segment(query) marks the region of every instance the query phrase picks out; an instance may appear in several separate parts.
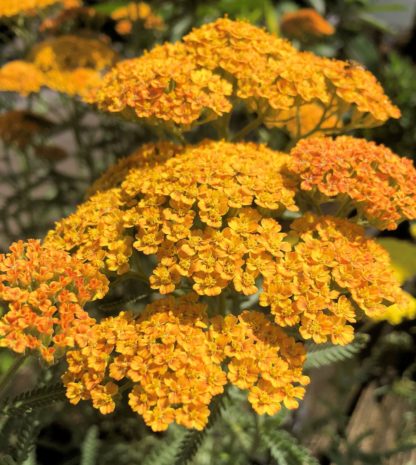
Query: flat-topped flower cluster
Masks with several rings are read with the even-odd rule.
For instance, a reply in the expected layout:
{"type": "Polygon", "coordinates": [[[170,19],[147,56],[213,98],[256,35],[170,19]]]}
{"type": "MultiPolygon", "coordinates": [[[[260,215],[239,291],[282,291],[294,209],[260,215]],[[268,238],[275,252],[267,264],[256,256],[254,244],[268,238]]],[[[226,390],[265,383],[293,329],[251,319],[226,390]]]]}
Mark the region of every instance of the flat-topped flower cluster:
{"type": "MultiPolygon", "coordinates": [[[[289,43],[245,22],[223,18],[192,31],[180,43],[159,45],[138,58],[117,62],[113,50],[95,39],[67,36],[50,39],[34,48],[27,62],[12,62],[0,69],[0,87],[27,93],[44,85],[71,94],[79,94],[102,110],[122,114],[130,120],[143,121],[183,139],[183,133],[209,123],[223,136],[219,139],[179,145],[169,141],[149,142],[111,167],[89,188],[88,197],[71,216],[59,220],[43,241],[16,242],[0,259],[0,299],[8,304],[0,323],[0,344],[20,353],[37,349],[49,363],[66,354],[67,370],[63,377],[71,404],[88,399],[103,415],[112,412],[124,391],[129,390],[129,405],[155,431],[164,431],[172,422],[201,431],[208,421],[210,401],[229,384],[248,391],[248,400],[258,414],[274,414],[283,406],[296,409],[309,380],[302,372],[306,354],[304,340],[345,345],[354,339],[354,323],[364,317],[379,319],[412,305],[392,269],[387,251],[366,234],[365,226],[393,230],[401,221],[416,219],[416,171],[411,162],[380,145],[350,136],[328,137],[324,135],[359,127],[369,127],[399,116],[399,110],[392,104],[373,75],[361,67],[299,51],[289,43]],[[137,277],[147,282],[151,294],[144,309],[138,306],[97,322],[84,308],[86,302],[103,297],[110,286],[137,277]],[[273,150],[262,144],[228,140],[230,114],[243,109],[250,120],[242,135],[261,124],[285,128],[294,138],[290,153],[273,150]],[[31,68],[37,80],[13,80],[13,69],[31,68]],[[82,93],[74,72],[83,76],[82,93]],[[93,82],[85,78],[88,69],[94,75],[93,82]]],[[[137,20],[129,6],[116,18],[137,20]]],[[[41,128],[21,124],[28,128],[22,144],[41,128]]],[[[26,122],[28,114],[15,113],[14,120],[26,122]]]]}

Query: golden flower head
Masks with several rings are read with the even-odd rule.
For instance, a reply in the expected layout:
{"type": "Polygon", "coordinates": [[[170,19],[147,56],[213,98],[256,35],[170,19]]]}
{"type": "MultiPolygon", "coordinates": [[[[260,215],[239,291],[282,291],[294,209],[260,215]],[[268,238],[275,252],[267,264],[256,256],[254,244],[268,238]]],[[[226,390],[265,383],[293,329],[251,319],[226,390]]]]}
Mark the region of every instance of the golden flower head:
{"type": "Polygon", "coordinates": [[[12,17],[21,14],[32,14],[38,10],[46,8],[52,5],[57,3],[61,3],[61,0],[2,0],[0,4],[0,17],[12,17]]]}
{"type": "Polygon", "coordinates": [[[335,30],[333,26],[315,10],[311,8],[302,8],[292,12],[288,12],[283,15],[281,21],[281,31],[288,37],[303,40],[312,37],[316,37],[329,36],[334,34],[335,30]]]}
{"type": "Polygon", "coordinates": [[[175,123],[185,129],[210,121],[232,111],[233,106],[243,101],[248,111],[257,113],[259,119],[272,126],[285,126],[292,120],[303,116],[302,105],[317,105],[324,110],[318,122],[327,131],[335,132],[345,126],[353,128],[378,125],[391,117],[398,118],[401,112],[392,104],[375,78],[370,72],[352,63],[320,57],[310,52],[299,52],[286,41],[246,22],[220,18],[212,23],[196,28],[180,42],[156,47],[139,58],[124,61],[116,65],[104,78],[98,90],[88,96],[87,101],[97,104],[100,109],[112,112],[122,112],[127,117],[135,116],[155,122],[175,123]]]}
{"type": "Polygon", "coordinates": [[[96,267],[123,273],[129,269],[128,261],[132,251],[133,236],[124,228],[123,215],[121,208],[122,203],[118,189],[111,189],[105,192],[94,195],[90,200],[79,206],[75,213],[57,222],[55,228],[48,233],[44,242],[47,246],[69,252],[80,260],[89,262],[96,267]]]}
{"type": "Polygon", "coordinates": [[[90,328],[95,322],[82,307],[88,302],[104,296],[108,288],[108,282],[105,276],[101,274],[91,265],[85,264],[63,251],[56,250],[42,246],[38,240],[31,240],[27,242],[19,241],[11,245],[9,253],[0,255],[0,300],[8,304],[8,308],[0,320],[0,345],[22,354],[27,350],[38,350],[43,358],[48,362],[53,362],[57,351],[73,346],[84,341],[90,328]]]}
{"type": "Polygon", "coordinates": [[[119,112],[123,111],[129,115],[133,114],[140,118],[146,119],[153,123],[164,122],[171,122],[185,126],[189,126],[201,118],[209,120],[228,112],[232,109],[227,97],[232,93],[232,86],[218,75],[209,70],[199,68],[185,52],[181,44],[166,44],[158,47],[138,58],[126,60],[119,63],[104,77],[100,86],[87,100],[91,103],[96,103],[100,109],[112,112],[119,112]]]}
{"type": "Polygon", "coordinates": [[[163,162],[172,157],[177,155],[182,151],[182,147],[167,141],[163,141],[158,143],[152,143],[144,144],[127,157],[121,158],[104,173],[100,178],[95,181],[88,191],[88,195],[90,196],[99,191],[103,191],[115,187],[119,187],[124,180],[129,171],[134,168],[147,168],[163,162]]]}
{"type": "Polygon", "coordinates": [[[119,7],[112,11],[111,18],[116,21],[116,31],[123,36],[132,32],[134,22],[140,21],[145,29],[161,29],[164,25],[163,19],[160,16],[153,13],[150,5],[145,2],[131,2],[124,6],[119,7]]]}
{"type": "Polygon", "coordinates": [[[117,317],[106,319],[92,329],[89,340],[81,349],[67,352],[68,370],[63,377],[70,403],[76,404],[81,400],[91,399],[93,406],[105,414],[113,412],[120,382],[127,378],[134,385],[129,395],[129,404],[154,431],[164,431],[173,421],[188,428],[201,430],[205,427],[210,411],[208,407],[213,397],[223,392],[227,379],[241,389],[249,389],[249,400],[258,413],[275,414],[281,407],[282,403],[289,408],[296,408],[298,404],[296,398],[302,398],[304,391],[303,386],[310,380],[301,373],[306,354],[303,346],[287,335],[260,312],[245,312],[238,317],[231,316],[207,318],[206,305],[198,303],[195,295],[191,294],[178,298],[171,297],[158,300],[147,306],[143,314],[137,319],[123,312],[117,317]],[[221,364],[227,365],[227,374],[221,369],[221,364]]]}
{"type": "Polygon", "coordinates": [[[35,137],[44,133],[51,129],[53,127],[53,123],[43,116],[24,110],[13,110],[0,114],[0,139],[2,139],[5,144],[11,144],[23,148],[33,141],[35,137]]]}
{"type": "Polygon", "coordinates": [[[115,409],[114,397],[118,390],[117,383],[126,378],[133,382],[133,388],[129,394],[129,404],[133,410],[142,416],[146,424],[156,431],[166,430],[170,423],[175,422],[188,428],[203,429],[206,424],[210,412],[208,406],[213,396],[223,393],[223,387],[226,383],[226,376],[220,365],[221,360],[210,337],[207,327],[206,305],[198,304],[194,296],[187,296],[177,299],[171,297],[157,301],[147,306],[145,312],[135,321],[130,315],[123,312],[117,317],[104,320],[93,328],[88,343],[80,350],[69,351],[67,358],[69,367],[64,379],[70,402],[76,404],[82,399],[91,399],[94,407],[100,410],[103,414],[109,413],[115,409]]]}
{"type": "Polygon", "coordinates": [[[5,92],[15,92],[25,96],[31,93],[35,93],[39,92],[42,85],[44,85],[42,73],[31,63],[19,60],[15,60],[7,63],[0,68],[0,91],[5,92]]]}
{"type": "Polygon", "coordinates": [[[411,160],[399,157],[386,147],[361,139],[345,136],[334,138],[311,138],[300,141],[291,151],[290,169],[298,176],[300,188],[306,191],[316,190],[323,195],[323,202],[332,199],[339,200],[350,199],[351,205],[372,224],[381,229],[395,229],[398,223],[406,219],[416,219],[416,171],[411,160]]]}
{"type": "Polygon", "coordinates": [[[348,220],[329,216],[317,217],[309,213],[292,223],[292,235],[295,242],[292,251],[286,254],[279,263],[275,274],[265,278],[263,287],[264,293],[260,295],[260,305],[269,306],[277,324],[284,326],[300,325],[299,330],[304,339],[312,338],[316,343],[322,343],[328,340],[335,344],[348,344],[353,338],[353,328],[351,324],[357,320],[357,308],[372,318],[384,313],[390,306],[407,307],[409,303],[408,296],[402,291],[393,271],[388,253],[378,244],[365,236],[364,229],[348,220]]]}
{"type": "Polygon", "coordinates": [[[305,104],[316,103],[327,108],[322,121],[325,125],[335,114],[338,122],[333,129],[338,129],[344,117],[348,115],[352,127],[379,125],[390,117],[396,118],[400,117],[400,112],[385,95],[382,88],[373,75],[362,67],[353,65],[348,62],[319,57],[310,52],[298,52],[287,42],[243,21],[232,21],[226,18],[222,18],[214,22],[195,29],[183,39],[188,51],[199,65],[216,71],[220,70],[235,85],[235,94],[246,103],[249,110],[257,112],[263,119],[273,121],[274,126],[285,126],[287,122],[287,111],[305,104]]]}

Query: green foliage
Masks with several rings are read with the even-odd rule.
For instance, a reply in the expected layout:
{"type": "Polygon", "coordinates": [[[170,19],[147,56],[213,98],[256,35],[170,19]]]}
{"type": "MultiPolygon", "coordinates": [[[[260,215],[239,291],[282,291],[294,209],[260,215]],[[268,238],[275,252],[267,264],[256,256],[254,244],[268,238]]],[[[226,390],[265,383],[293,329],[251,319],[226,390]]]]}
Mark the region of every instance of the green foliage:
{"type": "Polygon", "coordinates": [[[99,431],[97,426],[93,424],[88,430],[84,441],[82,445],[81,452],[81,458],[80,465],[97,465],[98,450],[100,442],[98,436],[99,431]]]}
{"type": "Polygon", "coordinates": [[[307,359],[305,363],[305,369],[317,368],[346,360],[352,358],[358,353],[368,344],[369,336],[365,334],[357,334],[353,342],[344,346],[333,345],[329,343],[323,344],[312,344],[314,343],[307,344],[307,359]]]}
{"type": "Polygon", "coordinates": [[[280,424],[280,420],[276,421],[273,417],[265,421],[262,426],[260,436],[261,440],[266,444],[270,451],[271,455],[278,465],[319,465],[318,460],[310,454],[308,450],[300,444],[298,440],[292,435],[283,429],[279,428],[280,424]]]}
{"type": "Polygon", "coordinates": [[[1,406],[1,414],[10,416],[25,415],[34,411],[35,410],[47,407],[54,403],[65,399],[65,388],[62,383],[58,383],[46,386],[27,391],[11,399],[6,399],[1,406]]]}

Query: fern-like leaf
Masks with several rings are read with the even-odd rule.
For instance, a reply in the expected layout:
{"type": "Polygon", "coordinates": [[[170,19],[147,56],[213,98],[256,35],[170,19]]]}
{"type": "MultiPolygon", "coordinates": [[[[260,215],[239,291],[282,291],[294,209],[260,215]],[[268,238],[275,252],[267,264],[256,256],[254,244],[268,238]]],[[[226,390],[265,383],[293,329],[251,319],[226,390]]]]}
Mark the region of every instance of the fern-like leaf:
{"type": "Polygon", "coordinates": [[[23,393],[11,399],[6,399],[2,406],[1,412],[6,415],[24,415],[33,411],[34,410],[48,406],[55,402],[60,401],[65,399],[65,388],[62,383],[57,383],[53,385],[37,388],[23,393]]]}
{"type": "Polygon", "coordinates": [[[17,441],[12,454],[16,459],[17,464],[21,465],[26,461],[29,455],[35,444],[36,439],[40,429],[40,423],[36,415],[25,415],[22,422],[17,434],[17,441]]]}
{"type": "Polygon", "coordinates": [[[80,465],[97,465],[97,459],[99,444],[98,432],[98,428],[96,425],[92,425],[88,430],[84,441],[81,448],[81,458],[80,465]]]}
{"type": "Polygon", "coordinates": [[[367,345],[369,338],[368,334],[357,334],[353,342],[344,346],[334,345],[329,343],[323,344],[312,344],[314,343],[307,344],[307,358],[304,367],[306,369],[317,368],[352,358],[367,345]]]}
{"type": "Polygon", "coordinates": [[[308,450],[298,442],[296,438],[286,431],[282,429],[275,429],[272,424],[266,421],[261,430],[261,439],[270,451],[271,455],[278,465],[319,465],[318,460],[310,454],[308,450]]]}

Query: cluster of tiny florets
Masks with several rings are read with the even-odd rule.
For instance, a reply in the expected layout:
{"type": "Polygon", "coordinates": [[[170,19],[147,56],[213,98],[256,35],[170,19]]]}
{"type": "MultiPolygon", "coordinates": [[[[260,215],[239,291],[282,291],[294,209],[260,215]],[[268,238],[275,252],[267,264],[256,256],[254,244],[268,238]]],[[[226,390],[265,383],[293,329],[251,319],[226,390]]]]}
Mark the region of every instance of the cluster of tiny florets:
{"type": "Polygon", "coordinates": [[[124,227],[122,204],[119,189],[112,189],[95,195],[85,203],[80,205],[75,213],[57,223],[54,229],[47,234],[44,243],[49,247],[67,251],[79,259],[90,263],[97,268],[122,273],[129,270],[129,258],[132,253],[132,247],[133,237],[124,227]]]}
{"type": "Polygon", "coordinates": [[[188,428],[203,429],[207,422],[210,412],[208,407],[213,397],[222,393],[228,381],[241,389],[249,389],[249,400],[256,412],[273,414],[280,410],[282,403],[289,408],[297,408],[296,398],[302,398],[304,391],[303,386],[310,380],[301,373],[305,355],[304,347],[296,342],[259,312],[245,312],[238,317],[234,316],[207,318],[206,305],[198,303],[196,296],[191,294],[180,298],[169,297],[149,304],[137,320],[125,312],[114,318],[108,318],[92,329],[88,342],[80,349],[67,352],[68,370],[63,377],[70,402],[75,404],[82,400],[91,399],[93,406],[105,414],[113,412],[121,381],[128,380],[133,385],[129,397],[129,404],[154,431],[164,431],[173,421],[188,428]]]}
{"type": "Polygon", "coordinates": [[[27,242],[20,241],[11,245],[9,253],[0,255],[0,300],[8,304],[0,321],[0,346],[8,348],[18,353],[23,353],[27,350],[37,350],[47,362],[53,362],[60,350],[79,344],[83,344],[91,327],[96,321],[82,308],[87,302],[104,296],[108,289],[108,283],[106,277],[98,272],[92,265],[85,264],[63,251],[48,248],[41,245],[39,241],[31,240],[27,242]]]}
{"type": "Polygon", "coordinates": [[[34,47],[29,54],[27,61],[17,60],[6,64],[0,70],[0,91],[11,91],[26,95],[33,92],[38,92],[43,85],[54,90],[72,95],[82,95],[90,91],[98,85],[103,71],[114,63],[116,55],[104,40],[70,35],[64,35],[44,41],[34,47]]]}
{"type": "Polygon", "coordinates": [[[166,44],[155,48],[150,52],[145,53],[143,57],[123,61],[117,64],[104,78],[98,90],[90,96],[89,101],[98,104],[99,108],[107,111],[118,112],[124,111],[127,117],[131,114],[147,119],[154,123],[163,122],[172,122],[176,124],[187,126],[201,118],[208,121],[231,111],[231,105],[227,97],[232,93],[232,87],[230,83],[208,69],[203,69],[197,66],[192,58],[186,54],[182,44],[166,44]]]}
{"type": "Polygon", "coordinates": [[[407,295],[403,292],[392,270],[388,253],[373,240],[366,237],[363,228],[344,219],[327,216],[319,217],[308,214],[296,220],[291,226],[295,243],[291,252],[287,253],[277,266],[277,273],[264,279],[263,292],[260,296],[260,305],[269,306],[277,324],[281,326],[292,326],[299,324],[299,332],[304,339],[313,339],[317,344],[330,340],[335,344],[347,344],[353,340],[353,328],[350,323],[355,323],[359,309],[372,318],[382,314],[391,306],[397,304],[405,307],[409,304],[407,295]]]}
{"type": "Polygon", "coordinates": [[[398,223],[406,219],[412,219],[416,217],[416,171],[411,160],[400,157],[386,147],[361,139],[346,136],[342,136],[335,139],[329,138],[311,138],[300,141],[291,152],[290,168],[299,178],[300,189],[307,191],[317,191],[324,196],[323,201],[330,199],[345,201],[345,197],[349,198],[352,206],[371,223],[380,229],[395,229],[398,223]]]}
{"type": "Polygon", "coordinates": [[[161,17],[153,12],[150,5],[145,2],[132,2],[117,8],[111,12],[111,18],[116,21],[116,31],[122,35],[130,34],[134,27],[134,23],[139,22],[146,29],[159,29],[163,27],[164,23],[161,17]]]}

